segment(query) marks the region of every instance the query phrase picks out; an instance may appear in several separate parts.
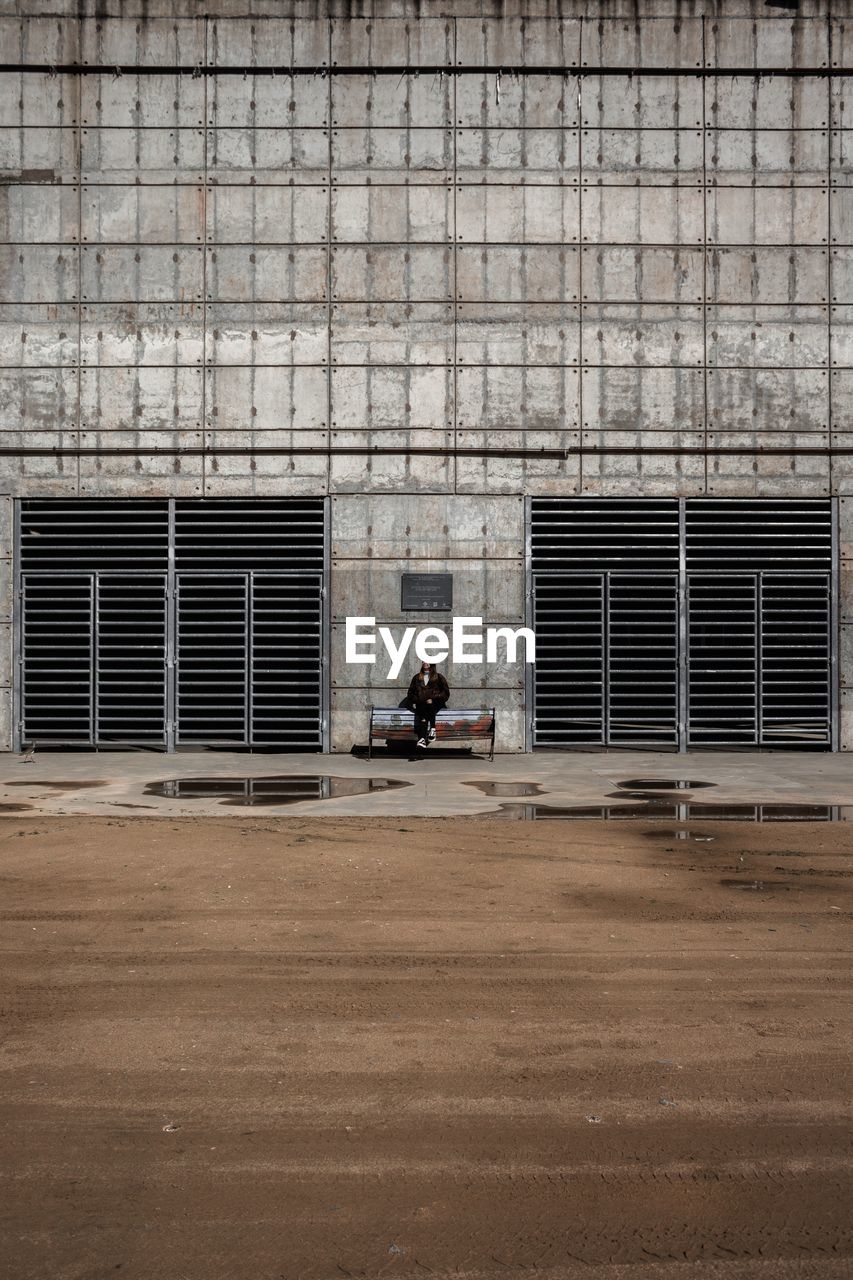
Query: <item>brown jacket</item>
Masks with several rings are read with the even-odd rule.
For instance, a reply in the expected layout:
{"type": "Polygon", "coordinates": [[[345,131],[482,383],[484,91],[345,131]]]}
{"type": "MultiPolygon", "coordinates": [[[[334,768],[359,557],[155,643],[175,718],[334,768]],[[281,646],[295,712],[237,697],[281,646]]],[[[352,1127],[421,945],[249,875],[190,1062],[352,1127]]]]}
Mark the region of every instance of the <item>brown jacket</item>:
{"type": "Polygon", "coordinates": [[[446,680],[432,665],[430,672],[428,684],[424,684],[420,670],[411,680],[406,700],[410,705],[425,704],[431,699],[434,706],[436,702],[446,703],[449,698],[450,689],[446,680]]]}

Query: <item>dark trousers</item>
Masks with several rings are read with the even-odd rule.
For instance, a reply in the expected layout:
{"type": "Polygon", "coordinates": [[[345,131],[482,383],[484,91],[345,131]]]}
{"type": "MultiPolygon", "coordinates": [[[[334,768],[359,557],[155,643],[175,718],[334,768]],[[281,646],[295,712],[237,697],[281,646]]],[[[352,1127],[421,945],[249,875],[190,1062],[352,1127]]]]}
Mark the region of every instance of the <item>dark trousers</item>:
{"type": "Polygon", "coordinates": [[[437,713],[447,704],[444,699],[436,699],[431,704],[425,703],[410,703],[410,708],[414,714],[414,726],[416,739],[427,738],[430,728],[434,727],[437,713]]]}

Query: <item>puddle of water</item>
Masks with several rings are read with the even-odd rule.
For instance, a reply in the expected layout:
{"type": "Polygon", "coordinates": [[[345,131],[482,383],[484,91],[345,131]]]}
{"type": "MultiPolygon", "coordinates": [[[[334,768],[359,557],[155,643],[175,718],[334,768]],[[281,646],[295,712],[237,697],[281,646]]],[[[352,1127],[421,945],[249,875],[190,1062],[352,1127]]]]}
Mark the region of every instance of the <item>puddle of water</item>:
{"type": "Polygon", "coordinates": [[[0,813],[17,813],[32,810],[35,806],[25,803],[0,803],[0,813]]]}
{"type": "Polygon", "coordinates": [[[502,797],[523,796],[536,796],[542,794],[544,789],[541,784],[534,782],[518,782],[508,781],[504,782],[484,781],[464,781],[463,785],[478,789],[485,795],[502,797]]]}
{"type": "Polygon", "coordinates": [[[407,781],[382,778],[342,778],[325,775],[273,775],[262,777],[221,777],[169,779],[150,783],[145,789],[145,794],[172,799],[219,799],[225,806],[283,805],[299,803],[310,800],[322,800],[384,791],[412,785],[407,781]]]}
{"type": "Polygon", "coordinates": [[[2,785],[10,787],[43,787],[58,791],[66,791],[83,790],[107,785],[106,780],[59,781],[29,778],[25,780],[8,781],[2,785]]]}
{"type": "Polygon", "coordinates": [[[634,799],[650,803],[661,802],[672,804],[675,798],[667,792],[656,793],[640,791],[619,791],[606,793],[605,798],[621,800],[634,799]]]}
{"type": "Polygon", "coordinates": [[[689,790],[716,786],[717,784],[711,782],[694,780],[650,778],[642,778],[618,782],[617,787],[631,791],[660,791],[689,790]]]}
{"type": "MultiPolygon", "coordinates": [[[[660,820],[665,818],[686,821],[694,818],[750,822],[804,821],[820,821],[824,822],[847,821],[853,816],[853,806],[764,804],[743,805],[661,802],[655,797],[650,797],[645,804],[589,805],[559,807],[542,804],[502,804],[492,817],[522,820],[560,819],[637,820],[660,820]]],[[[662,832],[655,831],[647,834],[657,839],[662,832]]]]}

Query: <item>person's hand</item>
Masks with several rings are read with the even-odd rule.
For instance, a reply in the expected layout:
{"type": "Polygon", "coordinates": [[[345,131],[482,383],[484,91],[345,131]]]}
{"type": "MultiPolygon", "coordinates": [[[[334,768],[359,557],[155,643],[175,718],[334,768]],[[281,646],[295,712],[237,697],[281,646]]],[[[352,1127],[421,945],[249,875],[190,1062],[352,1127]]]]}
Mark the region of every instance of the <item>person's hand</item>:
{"type": "Polygon", "coordinates": [[[427,703],[431,705],[433,700],[431,699],[427,699],[427,703]]]}

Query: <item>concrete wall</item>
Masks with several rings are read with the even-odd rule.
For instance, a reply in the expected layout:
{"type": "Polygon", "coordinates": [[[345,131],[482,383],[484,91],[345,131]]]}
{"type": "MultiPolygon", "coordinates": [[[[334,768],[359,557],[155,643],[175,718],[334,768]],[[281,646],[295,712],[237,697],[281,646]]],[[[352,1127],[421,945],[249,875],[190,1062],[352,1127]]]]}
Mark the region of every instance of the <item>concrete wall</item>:
{"type": "MultiPolygon", "coordinates": [[[[853,95],[849,6],[803,5],[796,15],[755,3],[530,3],[503,5],[397,0],[360,9],[290,0],[272,5],[210,0],[200,18],[191,0],[2,1],[0,62],[20,67],[0,75],[0,448],[0,494],[109,495],[333,494],[335,513],[387,510],[426,538],[439,500],[454,501],[450,535],[442,549],[425,542],[418,558],[433,568],[468,556],[451,532],[466,512],[519,510],[521,494],[817,496],[853,489],[853,461],[828,450],[853,446],[853,95]],[[53,448],[52,457],[13,451],[53,448]]],[[[370,556],[372,535],[365,524],[362,543],[346,538],[333,583],[336,592],[370,556]]],[[[343,682],[334,691],[340,726],[362,696],[343,682]]],[[[381,552],[388,573],[409,556],[409,534],[381,552]]],[[[397,622],[375,565],[366,587],[397,622]]],[[[485,608],[512,612],[511,590],[500,604],[472,581],[485,608]]]]}
{"type": "Polygon", "coordinates": [[[11,493],[236,494],[279,492],[825,494],[851,472],[848,460],[792,452],[853,441],[853,192],[850,185],[853,99],[847,78],[798,73],[844,66],[851,35],[844,20],[728,5],[725,18],[660,2],[630,22],[612,6],[564,6],[565,18],[475,17],[463,4],[410,10],[431,16],[326,17],[335,11],[295,4],[294,17],[189,16],[193,6],[162,2],[156,17],[98,6],[98,18],[2,17],[2,62],[28,67],[86,65],[87,75],[12,70],[0,77],[0,259],[5,301],[0,319],[0,435],[8,446],[133,450],[132,457],[3,458],[0,482],[11,493]],[[389,454],[386,449],[489,450],[489,456],[389,454]],[[569,450],[566,459],[500,456],[517,448],[569,450]],[[282,453],[216,457],[216,448],[280,449],[282,453]],[[317,74],[261,75],[272,64],[317,69],[317,74]],[[186,74],[134,75],[134,67],[185,67],[186,74]],[[601,64],[617,75],[571,74],[601,64]],[[342,448],[376,449],[372,456],[334,453],[342,448]],[[207,457],[162,452],[207,447],[207,457]],[[569,74],[532,74],[557,63],[569,74]],[[795,73],[761,77],[771,66],[795,73]]]}
{"type": "MultiPolygon", "coordinates": [[[[439,496],[343,495],[332,498],[332,567],[331,726],[333,750],[348,751],[354,742],[364,741],[368,705],[397,706],[418,663],[413,650],[397,682],[388,682],[389,661],[383,648],[375,665],[355,665],[344,662],[346,616],[374,616],[377,624],[389,626],[397,644],[406,625],[439,627],[450,632],[451,614],[401,611],[401,572],[440,572],[453,574],[453,614],[483,618],[484,625],[524,624],[524,503],[520,497],[443,495],[439,496]]],[[[441,663],[452,689],[454,705],[496,707],[498,732],[496,750],[524,751],[524,661],[520,650],[520,660],[492,665],[441,663]]]]}

